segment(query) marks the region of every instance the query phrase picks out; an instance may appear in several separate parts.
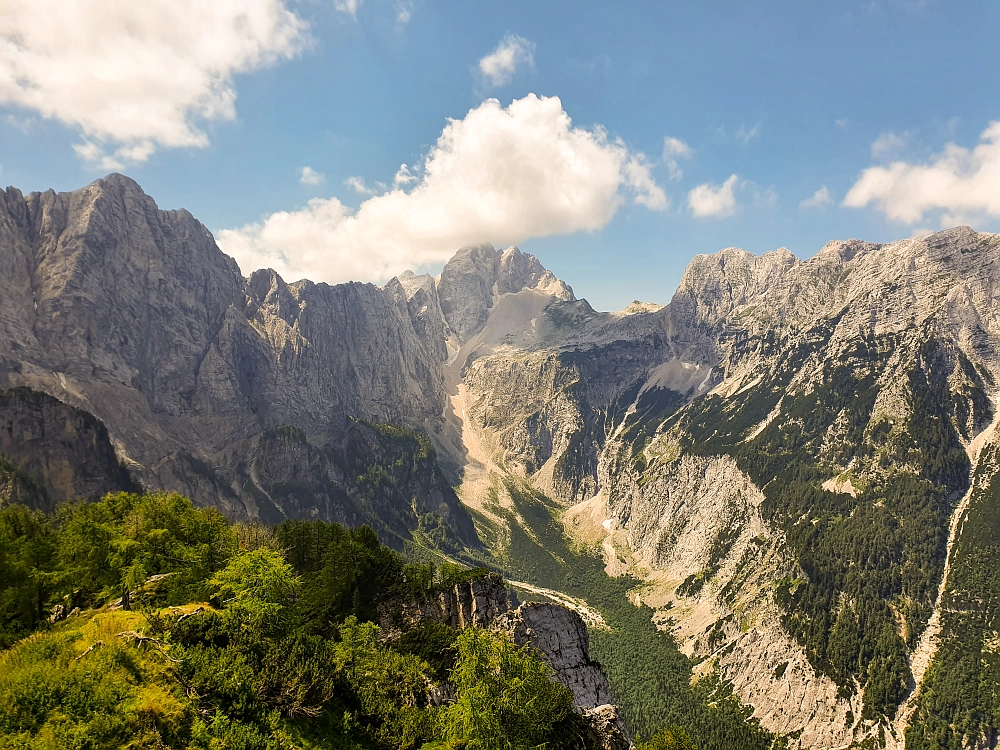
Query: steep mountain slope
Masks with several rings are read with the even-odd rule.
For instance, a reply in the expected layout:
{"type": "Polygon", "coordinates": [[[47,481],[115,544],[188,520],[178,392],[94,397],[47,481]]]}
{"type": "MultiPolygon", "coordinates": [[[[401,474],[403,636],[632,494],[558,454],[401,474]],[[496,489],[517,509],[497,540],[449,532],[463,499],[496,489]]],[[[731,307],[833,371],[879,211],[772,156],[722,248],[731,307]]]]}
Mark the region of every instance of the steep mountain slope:
{"type": "Polygon", "coordinates": [[[0,193],[0,388],[27,386],[97,416],[132,473],[150,488],[176,489],[236,517],[311,517],[375,525],[396,547],[411,541],[451,553],[487,542],[483,556],[511,570],[534,570],[530,585],[538,592],[567,585],[569,555],[592,553],[698,664],[697,674],[727,681],[765,727],[804,747],[833,748],[865,743],[989,747],[998,728],[992,567],[993,424],[1000,371],[1000,237],[962,228],[885,245],[835,241],[804,262],[784,249],[758,257],[734,248],[694,258],[669,306],[635,303],[619,313],[598,313],[529,255],[486,245],[461,249],[436,278],[406,273],[384,285],[290,283],[265,269],[244,279],[200,224],[184,211],[160,211],[133,181],[116,174],[72,194],[0,193]],[[953,689],[955,672],[978,682],[975,697],[953,689]],[[543,531],[555,512],[571,544],[543,531]],[[554,561],[530,565],[511,556],[529,549],[554,561]]]}
{"type": "MultiPolygon", "coordinates": [[[[74,193],[22,195],[13,187],[0,196],[0,293],[5,302],[0,313],[0,386],[28,386],[95,415],[107,425],[116,447],[136,477],[149,487],[175,489],[236,516],[290,514],[355,520],[379,520],[380,513],[358,513],[357,502],[344,499],[356,477],[338,478],[358,446],[356,418],[418,427],[439,413],[444,389],[439,365],[446,354],[441,341],[415,332],[401,289],[351,283],[335,287],[303,281],[290,285],[268,270],[243,280],[235,263],[218,250],[209,232],[185,211],[160,211],[131,179],[112,175],[74,193]],[[291,475],[299,465],[293,451],[275,451],[272,429],[290,425],[298,443],[317,456],[344,440],[354,446],[333,450],[341,455],[337,472],[326,465],[295,479],[309,503],[288,502],[287,482],[269,481],[283,496],[273,498],[261,483],[244,481],[244,464],[266,473],[291,475]],[[314,493],[327,500],[312,503],[314,493]]],[[[463,544],[476,544],[469,519],[446,484],[424,471],[425,482],[393,509],[409,518],[389,525],[396,535],[418,526],[418,517],[429,513],[447,521],[463,544]]],[[[426,450],[411,439],[409,461],[419,462],[426,450]]]]}
{"type": "MultiPolygon", "coordinates": [[[[953,515],[969,484],[970,461],[964,448],[993,421],[997,371],[997,278],[1000,238],[962,228],[888,245],[832,243],[805,263],[783,250],[759,258],[735,249],[694,259],[669,307],[654,311],[635,306],[618,314],[596,314],[580,302],[552,303],[511,335],[489,334],[468,358],[459,392],[464,440],[472,459],[460,494],[503,522],[507,481],[522,481],[566,504],[565,526],[579,541],[602,547],[611,573],[630,571],[648,582],[635,592],[707,669],[718,668],[770,730],[797,733],[803,747],[839,747],[867,737],[891,742],[898,707],[915,688],[910,660],[935,609],[953,515]]],[[[482,329],[488,333],[499,317],[499,307],[482,329]]]]}
{"type": "Polygon", "coordinates": [[[79,498],[95,500],[110,492],[135,491],[138,487],[126,468],[120,463],[103,424],[87,412],[70,407],[51,396],[24,388],[0,392],[0,506],[14,503],[50,513],[57,504],[79,498]]]}

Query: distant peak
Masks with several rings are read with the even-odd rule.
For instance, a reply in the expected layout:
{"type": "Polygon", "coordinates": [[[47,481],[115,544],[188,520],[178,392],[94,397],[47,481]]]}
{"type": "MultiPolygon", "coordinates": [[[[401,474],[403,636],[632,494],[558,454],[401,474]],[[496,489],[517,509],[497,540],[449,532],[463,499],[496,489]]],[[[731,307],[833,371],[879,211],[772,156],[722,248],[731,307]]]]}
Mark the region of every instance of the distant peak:
{"type": "Polygon", "coordinates": [[[120,191],[121,190],[138,192],[146,195],[141,186],[132,178],[117,172],[113,172],[95,181],[89,186],[99,186],[105,189],[120,191]]]}
{"type": "Polygon", "coordinates": [[[623,315],[631,315],[643,313],[649,313],[656,312],[663,309],[664,305],[648,302],[644,302],[635,300],[619,312],[623,315]]]}

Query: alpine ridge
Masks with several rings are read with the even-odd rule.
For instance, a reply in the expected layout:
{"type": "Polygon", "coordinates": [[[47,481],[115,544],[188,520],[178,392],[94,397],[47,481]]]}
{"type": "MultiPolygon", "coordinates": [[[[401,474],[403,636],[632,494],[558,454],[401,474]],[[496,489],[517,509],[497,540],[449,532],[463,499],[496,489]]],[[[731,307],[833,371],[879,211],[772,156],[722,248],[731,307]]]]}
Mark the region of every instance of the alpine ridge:
{"type": "MultiPolygon", "coordinates": [[[[608,576],[634,582],[630,595],[696,664],[696,677],[722,679],[765,728],[795,747],[996,747],[1000,703],[1000,539],[996,508],[998,453],[993,431],[1000,376],[1000,237],[963,227],[892,243],[831,242],[806,261],[783,249],[758,256],[733,248],[693,259],[669,305],[634,303],[620,312],[597,312],[529,254],[485,245],[460,249],[437,278],[405,272],[385,285],[289,283],[269,269],[242,273],[186,211],[161,211],[132,179],[111,175],[71,194],[0,192],[0,389],[30,388],[98,419],[124,468],[147,488],[175,490],[237,518],[313,518],[373,526],[397,548],[412,543],[449,554],[509,556],[520,533],[540,541],[536,520],[551,515],[574,549],[600,557],[608,576]]],[[[535,580],[531,586],[559,590],[561,581],[535,580]]]]}

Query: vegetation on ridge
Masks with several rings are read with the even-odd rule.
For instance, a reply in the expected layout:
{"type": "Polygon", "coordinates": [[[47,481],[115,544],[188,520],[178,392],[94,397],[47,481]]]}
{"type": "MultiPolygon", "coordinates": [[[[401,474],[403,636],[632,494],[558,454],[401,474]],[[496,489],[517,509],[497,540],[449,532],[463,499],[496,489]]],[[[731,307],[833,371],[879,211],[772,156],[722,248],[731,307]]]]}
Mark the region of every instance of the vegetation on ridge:
{"type": "Polygon", "coordinates": [[[969,461],[955,426],[955,415],[970,406],[949,390],[950,356],[932,337],[923,342],[903,384],[907,410],[897,423],[874,414],[879,378],[901,343],[897,334],[859,338],[837,363],[825,368],[818,383],[783,400],[779,415],[750,440],[745,437],[772,412],[794,376],[830,329],[819,325],[785,356],[769,378],[729,400],[713,395],[698,399],[666,424],[679,427],[685,451],[701,455],[729,453],[765,494],[764,514],[782,530],[806,577],[780,581],[776,593],[786,630],[802,645],[814,668],[835,680],[844,694],[853,692],[856,679],[864,689],[864,718],[891,717],[913,684],[907,655],[926,625],[943,569],[948,522],[953,504],[968,486],[969,461]],[[856,497],[820,488],[835,466],[853,462],[863,480],[856,497]]]}
{"type": "Polygon", "coordinates": [[[0,509],[0,628],[6,649],[0,653],[0,746],[16,748],[185,748],[228,749],[343,748],[508,750],[586,748],[588,735],[567,689],[551,679],[551,671],[529,647],[518,648],[505,636],[482,630],[456,631],[435,622],[387,643],[376,624],[379,605],[393,600],[429,597],[441,588],[486,572],[405,562],[366,527],[350,530],[323,522],[287,521],[275,528],[228,524],[216,510],[197,509],[179,495],[136,495],[119,493],[92,504],[65,506],[52,518],[15,506],[0,509]],[[47,616],[53,605],[63,607],[62,618],[47,616]]]}
{"type": "Polygon", "coordinates": [[[939,649],[924,678],[911,724],[906,733],[906,750],[963,750],[984,738],[995,745],[1000,729],[1000,472],[1000,450],[994,445],[986,448],[977,467],[976,485],[961,534],[954,548],[948,586],[941,617],[942,627],[939,649]]]}

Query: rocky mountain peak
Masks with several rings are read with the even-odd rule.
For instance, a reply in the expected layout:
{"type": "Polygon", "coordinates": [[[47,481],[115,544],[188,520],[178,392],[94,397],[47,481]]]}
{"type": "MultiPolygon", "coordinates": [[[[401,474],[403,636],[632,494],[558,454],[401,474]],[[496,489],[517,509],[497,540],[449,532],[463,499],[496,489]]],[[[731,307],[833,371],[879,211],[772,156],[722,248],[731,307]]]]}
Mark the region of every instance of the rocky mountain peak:
{"type": "Polygon", "coordinates": [[[545,269],[535,256],[521,252],[518,248],[512,246],[503,251],[500,256],[496,286],[498,294],[516,293],[524,289],[535,289],[551,295],[563,301],[573,301],[575,298],[571,287],[555,277],[549,270],[545,269]]]}
{"type": "Polygon", "coordinates": [[[865,242],[855,239],[845,241],[833,240],[829,242],[813,257],[816,261],[846,263],[863,254],[876,250],[879,246],[878,244],[865,242]]]}
{"type": "Polygon", "coordinates": [[[801,261],[785,248],[757,256],[740,248],[726,248],[713,255],[696,255],[685,271],[677,291],[670,305],[671,314],[676,320],[678,316],[689,326],[716,326],[736,309],[762,296],[785,276],[788,271],[800,265],[801,261]]]}
{"type": "Polygon", "coordinates": [[[488,245],[461,248],[445,266],[437,282],[437,290],[444,319],[460,343],[464,343],[483,328],[496,301],[503,295],[516,293],[526,289],[533,289],[561,300],[568,301],[575,299],[571,288],[559,280],[532,255],[523,253],[515,246],[502,251],[488,245]]]}

